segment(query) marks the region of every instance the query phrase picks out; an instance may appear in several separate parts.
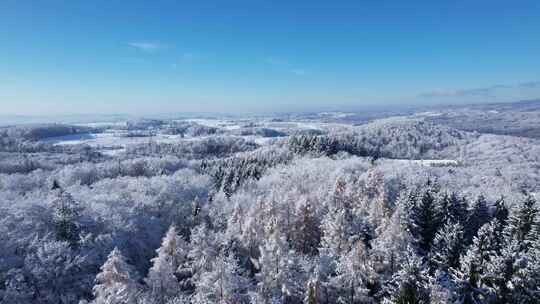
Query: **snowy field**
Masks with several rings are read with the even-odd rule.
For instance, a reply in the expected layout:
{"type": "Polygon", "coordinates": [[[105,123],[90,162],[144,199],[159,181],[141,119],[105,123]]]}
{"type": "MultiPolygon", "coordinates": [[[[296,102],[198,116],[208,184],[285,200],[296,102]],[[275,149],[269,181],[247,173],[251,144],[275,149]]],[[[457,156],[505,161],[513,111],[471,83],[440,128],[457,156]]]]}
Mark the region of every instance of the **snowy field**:
{"type": "MultiPolygon", "coordinates": [[[[42,139],[41,142],[60,146],[84,144],[93,147],[100,148],[105,154],[112,155],[124,150],[126,146],[133,144],[138,144],[151,142],[164,143],[179,143],[183,141],[188,141],[199,140],[210,137],[211,135],[194,136],[184,135],[186,136],[176,135],[162,134],[158,132],[152,136],[129,136],[130,132],[122,128],[127,127],[127,122],[102,122],[77,124],[81,126],[96,128],[107,128],[103,133],[90,133],[51,137],[42,139]]],[[[221,134],[234,137],[240,137],[248,141],[251,141],[259,145],[269,145],[277,139],[273,137],[267,137],[256,135],[238,135],[237,132],[245,130],[247,131],[255,127],[260,128],[267,128],[278,131],[285,132],[289,132],[292,130],[308,130],[323,131],[330,127],[343,126],[338,124],[332,124],[313,122],[304,122],[290,121],[284,122],[264,121],[260,121],[255,124],[254,121],[247,119],[237,121],[221,119],[188,119],[184,120],[172,120],[175,122],[190,122],[220,130],[221,134]]]]}

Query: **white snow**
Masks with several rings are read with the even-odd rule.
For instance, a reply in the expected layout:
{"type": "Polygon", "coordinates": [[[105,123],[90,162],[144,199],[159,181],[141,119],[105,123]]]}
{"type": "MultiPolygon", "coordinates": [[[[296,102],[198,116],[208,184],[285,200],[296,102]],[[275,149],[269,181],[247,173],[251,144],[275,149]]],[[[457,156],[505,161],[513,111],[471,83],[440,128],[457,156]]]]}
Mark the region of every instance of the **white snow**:
{"type": "Polygon", "coordinates": [[[117,122],[99,122],[85,123],[73,124],[78,126],[95,127],[113,127],[126,126],[128,122],[124,121],[121,121],[117,122]]]}
{"type": "Polygon", "coordinates": [[[399,162],[404,163],[415,164],[423,166],[458,166],[459,164],[460,163],[456,160],[448,159],[428,159],[420,160],[400,159],[386,159],[386,160],[394,162],[399,162]]]}
{"type": "Polygon", "coordinates": [[[435,117],[440,116],[444,113],[439,112],[428,111],[424,112],[416,113],[415,116],[420,116],[435,117]]]}

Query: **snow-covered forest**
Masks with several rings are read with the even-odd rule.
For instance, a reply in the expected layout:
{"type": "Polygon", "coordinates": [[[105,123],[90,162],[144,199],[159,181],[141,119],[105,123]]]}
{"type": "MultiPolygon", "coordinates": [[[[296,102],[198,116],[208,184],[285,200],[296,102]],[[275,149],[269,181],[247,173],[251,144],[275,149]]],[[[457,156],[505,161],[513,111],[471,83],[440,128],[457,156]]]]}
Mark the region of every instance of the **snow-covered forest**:
{"type": "MultiPolygon", "coordinates": [[[[43,304],[91,303],[102,304],[304,303],[309,304],[346,303],[540,303],[540,140],[536,137],[538,124],[517,128],[518,120],[512,120],[512,132],[490,132],[494,120],[469,118],[482,110],[477,109],[460,128],[459,115],[424,113],[354,121],[355,113],[323,113],[319,115],[263,117],[177,119],[150,119],[66,125],[62,124],[16,125],[0,128],[0,302],[8,304],[38,303],[43,304]]],[[[481,112],[483,118],[495,114],[498,120],[524,113],[505,108],[503,112],[481,112]]]]}

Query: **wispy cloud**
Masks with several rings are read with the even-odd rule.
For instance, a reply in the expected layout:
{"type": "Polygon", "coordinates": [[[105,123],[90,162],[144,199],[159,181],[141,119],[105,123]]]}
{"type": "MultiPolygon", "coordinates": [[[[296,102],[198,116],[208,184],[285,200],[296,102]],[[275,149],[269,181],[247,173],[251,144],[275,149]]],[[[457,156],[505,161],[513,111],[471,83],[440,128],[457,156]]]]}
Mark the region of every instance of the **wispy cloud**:
{"type": "Polygon", "coordinates": [[[291,69],[290,72],[297,75],[305,75],[306,73],[306,71],[302,69],[291,69]]]}
{"type": "Polygon", "coordinates": [[[478,88],[465,89],[451,90],[441,90],[424,93],[420,94],[419,97],[424,98],[456,97],[495,97],[495,95],[498,91],[508,89],[521,89],[540,88],[540,81],[533,81],[531,82],[526,82],[510,85],[505,84],[501,84],[478,88]]]}
{"type": "Polygon", "coordinates": [[[266,57],[265,59],[264,57],[264,62],[267,64],[275,66],[284,65],[285,65],[285,62],[282,60],[278,58],[274,57],[266,57]]]}
{"type": "Polygon", "coordinates": [[[522,88],[540,88],[540,81],[533,81],[531,82],[525,82],[520,84],[519,86],[522,88]]]}
{"type": "Polygon", "coordinates": [[[125,58],[121,58],[121,60],[128,63],[139,64],[146,63],[147,61],[141,58],[131,57],[123,57],[125,58]]]}
{"type": "Polygon", "coordinates": [[[192,53],[186,53],[182,54],[182,60],[185,61],[192,61],[199,57],[198,56],[192,53]]]}
{"type": "Polygon", "coordinates": [[[172,63],[171,66],[173,69],[177,69],[180,65],[182,63],[190,63],[198,60],[202,58],[202,56],[198,54],[190,53],[182,53],[180,57],[177,62],[172,63]]]}
{"type": "Polygon", "coordinates": [[[151,42],[145,41],[143,42],[132,42],[128,43],[128,45],[134,48],[144,52],[151,53],[156,52],[165,48],[167,47],[163,44],[159,42],[151,42]]]}
{"type": "Polygon", "coordinates": [[[262,61],[267,64],[273,66],[278,67],[282,69],[287,72],[297,75],[301,76],[302,75],[306,75],[307,73],[305,69],[295,67],[291,64],[284,60],[276,57],[267,57],[262,61]]]}

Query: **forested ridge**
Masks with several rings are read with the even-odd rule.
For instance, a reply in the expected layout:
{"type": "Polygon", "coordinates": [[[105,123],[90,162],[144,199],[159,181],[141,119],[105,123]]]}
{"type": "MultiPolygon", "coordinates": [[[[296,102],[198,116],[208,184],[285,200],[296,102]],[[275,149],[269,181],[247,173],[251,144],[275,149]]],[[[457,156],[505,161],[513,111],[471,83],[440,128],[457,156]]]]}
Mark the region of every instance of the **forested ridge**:
{"type": "MultiPolygon", "coordinates": [[[[3,130],[3,159],[0,164],[0,303],[123,303],[127,304],[230,303],[540,303],[540,209],[537,199],[539,146],[536,141],[463,132],[416,119],[400,118],[380,121],[357,127],[330,128],[313,134],[279,130],[280,137],[263,145],[220,128],[201,128],[191,123],[127,123],[130,131],[181,133],[188,127],[191,138],[166,143],[150,139],[145,143],[136,142],[113,156],[102,153],[99,146],[80,145],[62,146],[42,142],[32,134],[47,134],[47,127],[25,128],[21,131],[3,130]],[[416,162],[432,160],[456,159],[455,163],[432,165],[416,162]],[[488,153],[481,148],[492,145],[498,149],[488,153]]],[[[85,132],[90,130],[53,125],[50,134],[85,132]]]]}

